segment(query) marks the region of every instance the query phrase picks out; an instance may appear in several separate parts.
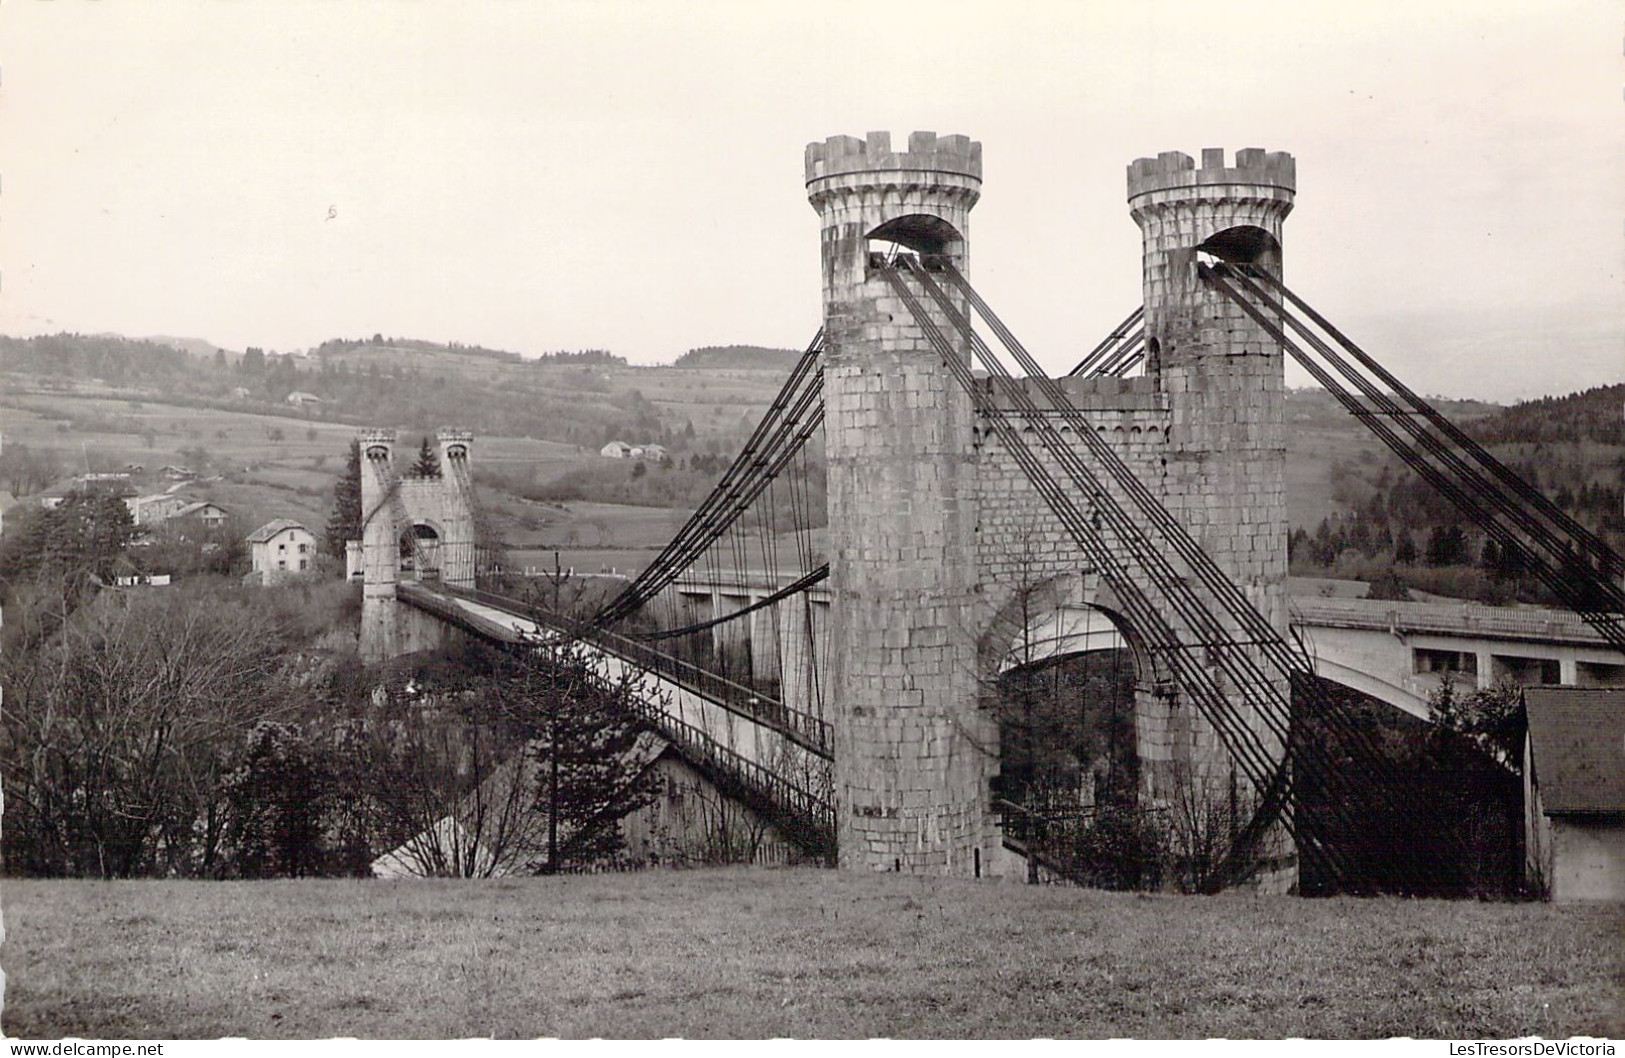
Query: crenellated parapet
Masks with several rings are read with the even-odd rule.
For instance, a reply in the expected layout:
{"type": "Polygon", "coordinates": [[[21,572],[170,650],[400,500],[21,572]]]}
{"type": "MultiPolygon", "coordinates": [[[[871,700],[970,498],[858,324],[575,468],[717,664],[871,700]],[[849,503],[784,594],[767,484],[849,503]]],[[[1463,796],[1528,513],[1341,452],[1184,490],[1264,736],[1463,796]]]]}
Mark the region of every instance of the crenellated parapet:
{"type": "Polygon", "coordinates": [[[932,174],[952,174],[981,183],[981,142],[961,135],[942,137],[933,132],[908,132],[908,151],[892,151],[892,132],[872,132],[866,137],[830,137],[820,143],[809,143],[806,152],[806,183],[846,176],[870,176],[903,172],[928,172],[932,174]]]}
{"type": "Polygon", "coordinates": [[[1133,218],[1141,230],[1147,374],[1156,377],[1193,357],[1249,354],[1278,355],[1257,328],[1229,318],[1238,314],[1196,279],[1199,253],[1260,267],[1282,277],[1282,228],[1295,203],[1296,165],[1290,153],[1252,148],[1237,151],[1230,165],[1222,148],[1203,149],[1201,167],[1184,152],[1172,151],[1135,160],[1127,169],[1128,201],[1133,218]]]}
{"type": "Polygon", "coordinates": [[[890,133],[873,131],[864,139],[841,135],[807,145],[805,156],[807,198],[823,220],[827,302],[843,300],[865,277],[869,240],[884,239],[923,253],[947,254],[964,267],[963,253],[969,212],[979,199],[981,183],[981,144],[962,135],[939,136],[933,132],[913,132],[906,151],[893,151],[890,133]]]}
{"type": "Polygon", "coordinates": [[[474,435],[470,430],[459,428],[441,428],[437,433],[437,441],[442,459],[445,463],[466,466],[469,458],[474,435]]]}
{"type": "Polygon", "coordinates": [[[1128,166],[1128,198],[1131,204],[1137,197],[1164,192],[1198,192],[1209,198],[1219,188],[1273,189],[1291,196],[1296,190],[1295,160],[1290,153],[1252,148],[1237,150],[1234,165],[1226,165],[1224,149],[1220,148],[1203,149],[1201,167],[1197,168],[1194,160],[1184,152],[1172,151],[1137,159],[1128,166]]]}
{"type": "Polygon", "coordinates": [[[375,463],[380,461],[387,464],[392,457],[393,448],[397,439],[396,431],[385,429],[364,429],[358,432],[357,438],[364,459],[375,463]]]}

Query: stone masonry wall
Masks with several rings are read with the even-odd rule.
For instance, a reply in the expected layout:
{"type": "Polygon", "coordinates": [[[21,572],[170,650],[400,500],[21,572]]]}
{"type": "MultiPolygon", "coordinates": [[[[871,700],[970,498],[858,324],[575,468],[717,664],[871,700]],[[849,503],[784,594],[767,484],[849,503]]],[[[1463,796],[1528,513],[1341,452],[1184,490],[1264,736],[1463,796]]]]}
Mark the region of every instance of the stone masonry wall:
{"type": "Polygon", "coordinates": [[[363,536],[362,544],[363,606],[360,647],[364,660],[378,661],[434,645],[418,625],[407,626],[395,596],[400,576],[400,538],[410,527],[421,524],[433,528],[438,539],[438,580],[451,587],[474,587],[475,535],[470,457],[472,435],[466,431],[446,429],[436,434],[441,476],[437,478],[402,477],[394,469],[395,432],[388,430],[361,431],[363,536]]]}
{"type": "MultiPolygon", "coordinates": [[[[824,367],[829,488],[838,829],[842,867],[962,873],[994,860],[999,837],[989,810],[989,781],[998,768],[996,719],[985,703],[987,641],[1014,592],[1045,582],[1088,597],[1060,602],[1112,608],[1111,594],[1000,441],[986,429],[905,306],[870,268],[871,239],[951,258],[968,276],[967,221],[980,189],[980,148],[964,138],[915,133],[904,151],[893,151],[887,135],[833,138],[807,147],[808,197],[821,216],[826,349],[824,367]]],[[[1063,384],[1096,431],[1283,633],[1286,629],[1281,353],[1196,279],[1197,252],[1219,250],[1279,270],[1281,222],[1291,208],[1294,174],[1291,156],[1244,150],[1226,167],[1223,152],[1207,151],[1200,170],[1182,153],[1139,160],[1130,169],[1131,210],[1144,233],[1148,374],[1143,380],[1070,380],[1063,384]]],[[[1153,797],[1173,795],[1179,780],[1227,785],[1233,766],[1215,734],[1141,650],[1135,726],[1153,797]]],[[[1152,589],[1152,598],[1187,642],[1202,641],[1152,589]]],[[[1040,455],[1063,488],[1076,488],[1051,457],[1040,455]]],[[[1178,576],[1190,572],[1150,533],[1178,576]]],[[[1144,572],[1131,567],[1126,574],[1150,590],[1144,572]]],[[[1074,442],[1086,466],[1095,462],[1082,441],[1074,442]]],[[[1093,501],[1075,497],[1086,516],[1093,501]]]]}
{"type": "MultiPolygon", "coordinates": [[[[1251,149],[1238,152],[1229,166],[1223,150],[1207,149],[1199,169],[1188,155],[1172,152],[1135,161],[1128,170],[1128,200],[1143,237],[1143,274],[1150,370],[1168,399],[1172,418],[1163,482],[1164,504],[1283,637],[1289,633],[1286,593],[1284,354],[1246,314],[1200,280],[1196,267],[1200,251],[1262,267],[1281,276],[1281,228],[1293,204],[1297,174],[1290,154],[1251,149]]],[[[1185,757],[1185,777],[1226,785],[1224,752],[1214,731],[1191,709],[1170,698],[1164,717],[1146,717],[1148,730],[1162,726],[1188,745],[1173,747],[1175,761],[1185,757]]],[[[1234,701],[1273,760],[1285,761],[1285,744],[1265,726],[1256,702],[1234,701]]],[[[1291,699],[1285,678],[1274,680],[1278,697],[1291,699]]],[[[1287,849],[1284,834],[1276,836],[1274,853],[1287,849]]]]}
{"type": "Polygon", "coordinates": [[[825,426],[829,473],[835,758],[839,861],[842,868],[972,874],[984,858],[991,776],[997,769],[996,735],[989,747],[987,717],[979,711],[975,639],[974,460],[970,403],[887,283],[869,272],[870,236],[949,255],[964,270],[968,213],[979,193],[980,147],[965,138],[914,133],[906,151],[893,152],[888,135],[871,133],[866,140],[838,136],[807,147],[808,197],[821,216],[826,340],[824,359],[825,426]]]}

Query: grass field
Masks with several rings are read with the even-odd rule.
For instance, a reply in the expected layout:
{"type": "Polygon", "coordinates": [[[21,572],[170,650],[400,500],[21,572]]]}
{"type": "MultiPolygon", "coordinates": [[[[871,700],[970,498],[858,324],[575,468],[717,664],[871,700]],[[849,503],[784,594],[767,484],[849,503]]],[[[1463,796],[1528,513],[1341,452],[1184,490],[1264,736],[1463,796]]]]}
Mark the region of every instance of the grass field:
{"type": "Polygon", "coordinates": [[[727,869],[476,882],[288,881],[245,883],[5,881],[5,1033],[23,1037],[537,1037],[1428,1037],[1465,1038],[1622,1033],[1625,908],[1381,900],[1153,896],[810,870],[727,869]]]}

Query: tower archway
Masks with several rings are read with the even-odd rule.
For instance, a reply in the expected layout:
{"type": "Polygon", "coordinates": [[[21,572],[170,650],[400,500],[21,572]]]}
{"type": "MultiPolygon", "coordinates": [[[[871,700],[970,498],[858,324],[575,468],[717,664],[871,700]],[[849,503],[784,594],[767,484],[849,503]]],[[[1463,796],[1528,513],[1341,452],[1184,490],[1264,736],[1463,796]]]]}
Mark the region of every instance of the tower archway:
{"type": "Polygon", "coordinates": [[[408,525],[402,532],[399,539],[399,559],[402,578],[422,581],[432,581],[440,579],[442,534],[435,526],[427,522],[418,521],[408,525]]]}

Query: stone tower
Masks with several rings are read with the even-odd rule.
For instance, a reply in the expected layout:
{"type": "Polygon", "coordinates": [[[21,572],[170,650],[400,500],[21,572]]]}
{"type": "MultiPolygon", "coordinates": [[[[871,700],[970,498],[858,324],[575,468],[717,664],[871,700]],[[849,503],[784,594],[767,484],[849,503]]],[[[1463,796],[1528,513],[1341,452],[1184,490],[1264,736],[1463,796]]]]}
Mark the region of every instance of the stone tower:
{"type": "MultiPolygon", "coordinates": [[[[1228,167],[1223,149],[1205,149],[1198,169],[1190,156],[1176,151],[1136,160],[1128,168],[1128,203],[1142,234],[1147,373],[1167,399],[1170,415],[1162,488],[1165,505],[1283,636],[1290,635],[1286,599],[1287,559],[1284,478],[1284,357],[1278,345],[1237,307],[1199,280],[1196,265],[1201,255],[1259,266],[1281,278],[1281,229],[1294,201],[1295,164],[1289,153],[1241,149],[1228,167]]],[[[1216,779],[1217,739],[1191,710],[1164,703],[1175,714],[1162,718],[1176,745],[1148,748],[1153,758],[1164,751],[1216,779]]],[[[1258,723],[1253,712],[1254,728],[1278,760],[1286,749],[1258,723]]],[[[1144,717],[1146,731],[1157,731],[1159,717],[1144,717]]]]}
{"type": "Polygon", "coordinates": [[[396,436],[393,430],[363,430],[359,436],[362,458],[362,544],[363,600],[360,648],[364,661],[380,661],[422,646],[420,635],[404,625],[397,601],[397,587],[402,578],[401,552],[403,534],[420,535],[427,568],[413,569],[412,576],[458,589],[475,587],[475,536],[470,456],[473,434],[462,430],[441,429],[436,438],[441,473],[438,477],[399,476],[392,467],[396,436]]]}
{"type": "Polygon", "coordinates": [[[872,273],[869,256],[890,242],[916,252],[947,255],[967,274],[968,214],[980,195],[981,146],[965,137],[915,132],[904,151],[894,151],[887,133],[870,133],[865,140],[840,135],[806,147],[806,191],[822,222],[822,283],[825,321],[824,382],[834,639],[835,765],[839,862],[844,869],[973,874],[980,862],[989,802],[989,779],[997,770],[997,732],[979,711],[973,605],[976,583],[972,405],[885,280],[872,273]]]}
{"type": "Polygon", "coordinates": [[[398,622],[396,591],[399,574],[399,545],[391,500],[396,481],[392,463],[396,436],[394,430],[364,430],[359,437],[361,456],[363,599],[360,645],[362,659],[371,662],[386,659],[395,655],[398,622]]]}

